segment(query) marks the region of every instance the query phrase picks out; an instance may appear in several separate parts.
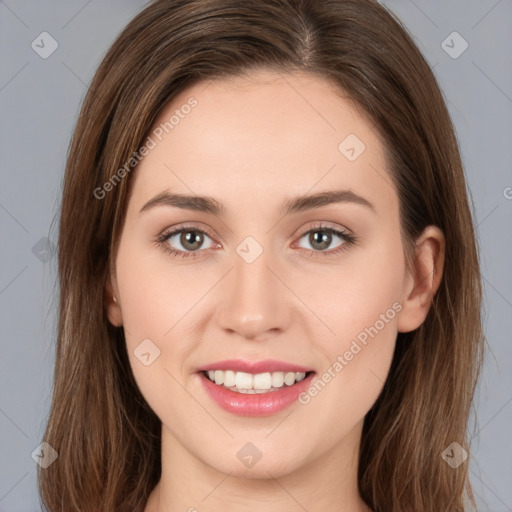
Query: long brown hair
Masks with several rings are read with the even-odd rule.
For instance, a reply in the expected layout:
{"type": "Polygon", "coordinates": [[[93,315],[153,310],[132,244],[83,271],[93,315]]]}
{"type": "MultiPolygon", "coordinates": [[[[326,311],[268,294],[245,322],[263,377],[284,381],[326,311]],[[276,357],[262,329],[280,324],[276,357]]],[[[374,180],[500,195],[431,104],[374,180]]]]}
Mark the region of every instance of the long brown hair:
{"type": "Polygon", "coordinates": [[[178,92],[199,81],[240,75],[252,69],[264,68],[285,72],[303,71],[329,80],[348,95],[377,128],[387,149],[389,173],[399,194],[402,235],[409,263],[415,240],[427,225],[437,225],[446,236],[446,255],[443,279],[424,323],[412,333],[399,333],[391,370],[381,395],[365,418],[358,475],[360,494],[374,511],[464,511],[474,501],[468,476],[468,461],[453,469],[440,455],[454,441],[469,451],[466,430],[485,345],[481,322],[481,283],[478,253],[463,169],[453,126],[434,75],[402,24],[374,0],[155,0],[136,16],[118,37],[99,66],[85,98],[70,146],[64,180],[59,232],[59,316],[53,397],[44,439],[59,453],[57,461],[38,473],[41,500],[48,511],[141,511],[160,476],[160,422],[141,394],[131,372],[122,329],[111,326],[105,312],[105,283],[111,269],[126,209],[132,170],[101,197],[94,193],[113,177],[143,144],[159,112],[178,92]]]}

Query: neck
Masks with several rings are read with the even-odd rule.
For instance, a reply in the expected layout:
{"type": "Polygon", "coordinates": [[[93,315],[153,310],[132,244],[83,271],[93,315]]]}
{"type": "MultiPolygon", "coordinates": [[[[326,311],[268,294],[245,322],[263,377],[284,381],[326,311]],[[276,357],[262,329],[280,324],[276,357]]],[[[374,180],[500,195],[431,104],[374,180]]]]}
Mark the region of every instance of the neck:
{"type": "Polygon", "coordinates": [[[263,509],[267,512],[297,511],[312,510],[331,512],[371,512],[370,508],[364,503],[359,494],[357,480],[358,455],[362,421],[332,450],[312,458],[291,472],[273,467],[272,471],[265,471],[266,477],[257,478],[231,473],[226,474],[206,464],[182,445],[164,425],[162,429],[162,472],[160,481],[153,491],[144,512],[174,512],[178,511],[199,512],[211,512],[221,510],[228,512],[250,512],[263,509]]]}

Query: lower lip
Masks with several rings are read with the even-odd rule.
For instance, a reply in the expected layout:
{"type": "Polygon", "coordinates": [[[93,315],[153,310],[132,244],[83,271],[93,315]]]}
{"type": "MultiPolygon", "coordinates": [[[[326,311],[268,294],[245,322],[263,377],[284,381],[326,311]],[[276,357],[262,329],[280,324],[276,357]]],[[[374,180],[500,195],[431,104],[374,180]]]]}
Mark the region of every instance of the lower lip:
{"type": "Polygon", "coordinates": [[[257,393],[253,394],[243,393],[238,393],[216,384],[211,381],[200,371],[199,376],[208,395],[223,409],[231,413],[243,416],[268,416],[285,409],[297,400],[299,395],[309,387],[314,376],[314,371],[301,381],[291,386],[284,386],[277,391],[270,391],[267,393],[257,393]]]}

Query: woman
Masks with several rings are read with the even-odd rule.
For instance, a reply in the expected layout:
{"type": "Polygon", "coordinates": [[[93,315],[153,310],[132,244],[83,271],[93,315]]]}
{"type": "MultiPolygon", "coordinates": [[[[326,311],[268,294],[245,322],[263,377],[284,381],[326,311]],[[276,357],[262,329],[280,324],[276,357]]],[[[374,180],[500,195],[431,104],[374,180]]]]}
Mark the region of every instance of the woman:
{"type": "Polygon", "coordinates": [[[39,473],[41,497],[47,510],[175,511],[182,510],[462,511],[475,506],[468,477],[466,426],[482,357],[481,289],[477,250],[460,155],[451,122],[435,77],[401,24],[373,0],[266,0],[254,3],[231,0],[156,1],[148,5],[121,33],[99,67],[85,99],[68,156],[63,193],[59,240],[60,312],[53,401],[44,440],[59,453],[57,461],[39,473]]]}

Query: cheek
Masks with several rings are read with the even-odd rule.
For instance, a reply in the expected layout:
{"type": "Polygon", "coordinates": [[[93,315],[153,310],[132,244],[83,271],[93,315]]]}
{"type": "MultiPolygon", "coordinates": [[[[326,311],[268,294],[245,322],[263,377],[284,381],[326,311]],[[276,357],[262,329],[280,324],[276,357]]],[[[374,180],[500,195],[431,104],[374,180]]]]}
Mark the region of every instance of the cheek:
{"type": "MultiPolygon", "coordinates": [[[[372,250],[361,250],[346,259],[346,263],[336,272],[330,271],[322,281],[322,285],[308,285],[308,302],[329,329],[322,329],[324,335],[322,341],[324,352],[332,357],[349,348],[352,340],[358,337],[363,342],[368,328],[376,336],[382,334],[381,338],[389,337],[387,333],[396,329],[397,316],[402,307],[399,302],[402,293],[405,262],[401,250],[395,248],[392,244],[382,243],[373,245],[372,250]],[[373,326],[380,332],[375,334],[373,326]]],[[[311,338],[318,339],[318,335],[311,338]]]]}
{"type": "Polygon", "coordinates": [[[325,403],[342,404],[339,420],[363,417],[376,400],[385,382],[393,356],[397,333],[397,319],[402,307],[400,301],[403,278],[404,262],[402,253],[390,244],[375,244],[375,249],[357,255],[337,274],[331,273],[328,283],[309,296],[310,303],[329,329],[322,328],[322,336],[310,334],[310,339],[315,341],[315,347],[322,361],[322,367],[317,384],[303,400],[305,405],[311,398],[311,413],[322,417],[330,407],[325,407],[325,403]]]}
{"type": "Polygon", "coordinates": [[[179,383],[186,382],[187,370],[182,363],[196,346],[196,336],[190,333],[192,319],[204,317],[204,304],[201,300],[214,285],[218,277],[209,272],[202,275],[194,266],[174,265],[170,257],[156,248],[149,250],[133,239],[121,239],[116,264],[117,282],[121,299],[122,315],[128,354],[135,379],[141,392],[155,412],[168,409],[168,402],[170,394],[184,400],[183,391],[179,383]]]}
{"type": "Polygon", "coordinates": [[[154,410],[152,401],[157,398],[158,390],[168,388],[170,376],[165,372],[168,347],[164,347],[165,340],[172,337],[172,328],[175,322],[173,315],[174,308],[169,307],[169,294],[172,289],[171,283],[165,281],[158,268],[151,264],[150,258],[142,251],[140,246],[128,239],[121,238],[116,265],[116,275],[121,301],[122,314],[127,350],[134,377],[141,392],[154,410]]]}
{"type": "Polygon", "coordinates": [[[117,278],[120,295],[122,299],[123,324],[133,343],[146,338],[158,340],[163,343],[172,338],[175,331],[181,327],[180,322],[195,308],[200,307],[200,300],[214,284],[216,276],[200,275],[193,266],[177,265],[172,261],[172,257],[165,254],[163,250],[154,247],[144,248],[140,242],[127,240],[121,243],[116,264],[117,278]]]}

